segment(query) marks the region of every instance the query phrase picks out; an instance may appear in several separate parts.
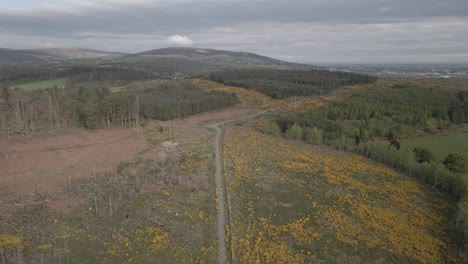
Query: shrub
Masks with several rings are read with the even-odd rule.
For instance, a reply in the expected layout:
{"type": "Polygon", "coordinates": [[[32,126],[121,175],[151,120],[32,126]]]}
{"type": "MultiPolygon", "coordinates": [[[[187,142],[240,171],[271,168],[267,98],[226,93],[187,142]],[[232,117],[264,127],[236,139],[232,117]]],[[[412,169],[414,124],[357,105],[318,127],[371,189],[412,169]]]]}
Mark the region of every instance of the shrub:
{"type": "Polygon", "coordinates": [[[323,138],[322,134],[322,130],[321,130],[316,127],[312,127],[314,128],[305,128],[304,131],[304,138],[307,143],[312,144],[318,145],[322,143],[323,138]]]}
{"type": "Polygon", "coordinates": [[[290,128],[286,130],[285,135],[285,137],[289,139],[300,140],[302,137],[302,127],[296,123],[294,123],[290,128]]]}
{"type": "Polygon", "coordinates": [[[413,152],[415,156],[416,161],[419,163],[423,163],[424,162],[428,163],[434,160],[435,160],[435,158],[433,154],[429,149],[425,148],[415,147],[413,150],[413,152]]]}
{"type": "Polygon", "coordinates": [[[444,159],[443,163],[447,169],[448,169],[453,172],[462,173],[466,172],[467,170],[467,164],[466,159],[463,155],[455,153],[451,153],[444,159]]]}
{"type": "Polygon", "coordinates": [[[264,124],[263,127],[265,133],[273,135],[279,135],[281,131],[280,128],[276,122],[268,122],[264,124]]]}

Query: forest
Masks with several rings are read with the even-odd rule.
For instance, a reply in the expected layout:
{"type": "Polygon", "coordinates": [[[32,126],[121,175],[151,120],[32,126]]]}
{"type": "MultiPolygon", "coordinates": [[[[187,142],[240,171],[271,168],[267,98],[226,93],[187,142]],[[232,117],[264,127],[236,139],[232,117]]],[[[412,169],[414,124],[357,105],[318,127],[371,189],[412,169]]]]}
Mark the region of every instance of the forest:
{"type": "Polygon", "coordinates": [[[26,91],[4,87],[1,91],[0,102],[0,117],[3,133],[7,135],[34,133],[43,129],[74,127],[84,127],[90,129],[113,126],[138,126],[142,120],[149,118],[162,120],[166,120],[224,108],[237,104],[237,97],[233,94],[213,91],[207,92],[188,81],[176,81],[159,81],[145,82],[141,85],[133,85],[127,90],[112,93],[108,86],[101,86],[98,82],[91,86],[71,85],[62,89],[56,88],[40,90],[26,91]]]}
{"type": "MultiPolygon", "coordinates": [[[[272,99],[282,99],[294,96],[314,96],[336,91],[333,95],[344,91],[348,97],[340,97],[305,113],[292,111],[288,108],[262,106],[263,110],[274,109],[273,120],[265,123],[261,129],[267,133],[316,145],[326,144],[337,149],[357,153],[394,168],[406,175],[419,179],[459,203],[457,215],[453,219],[460,233],[468,242],[468,202],[467,185],[465,180],[468,164],[465,156],[450,154],[442,160],[438,159],[426,148],[409,149],[401,146],[402,139],[422,134],[435,134],[468,123],[468,92],[407,84],[398,84],[386,88],[376,85],[364,85],[364,89],[355,90],[347,85],[368,84],[375,82],[377,78],[360,74],[342,72],[260,69],[207,72],[202,77],[223,84],[243,87],[250,93],[257,91],[271,96],[268,100],[289,105],[297,104],[272,99]]],[[[141,127],[144,132],[156,127],[143,126],[148,119],[169,120],[238,105],[240,101],[234,91],[209,89],[201,83],[190,79],[176,80],[184,75],[172,75],[163,80],[157,71],[142,70],[134,63],[133,67],[74,65],[40,67],[19,65],[0,69],[1,76],[0,85],[0,135],[9,137],[37,134],[50,130],[79,127],[91,130],[108,127],[141,127]],[[43,80],[53,80],[59,78],[64,79],[64,85],[41,89],[36,82],[43,80]],[[26,83],[31,84],[32,90],[17,86],[26,83]]],[[[283,150],[273,154],[280,158],[276,161],[264,157],[256,143],[264,140],[260,133],[253,133],[257,138],[225,145],[227,150],[244,145],[258,161],[245,169],[258,172],[258,162],[265,162],[269,169],[282,164],[285,158],[283,150]]],[[[109,208],[108,214],[111,220],[120,201],[113,196],[115,192],[111,189],[98,201],[94,193],[94,215],[108,213],[98,208],[109,208]]],[[[206,169],[212,153],[211,145],[190,142],[191,146],[207,146],[206,154],[198,158],[203,165],[190,161],[191,156],[184,157],[189,165],[197,169],[206,169]]],[[[143,168],[145,177],[157,179],[147,171],[150,162],[159,166],[164,162],[154,163],[154,154],[145,162],[132,164],[129,173],[143,168]]],[[[344,159],[330,156],[328,160],[320,159],[313,161],[321,166],[329,161],[328,167],[333,168],[344,159]]],[[[134,182],[128,184],[129,188],[139,194],[140,179],[138,174],[134,182]]],[[[164,201],[171,201],[169,192],[153,192],[164,201]]],[[[237,160],[238,155],[233,152],[232,160],[236,160],[235,168],[242,168],[243,163],[237,160]]],[[[154,142],[162,137],[162,133],[148,133],[154,142]]],[[[198,182],[194,174],[185,181],[193,186],[198,182]]],[[[265,146],[276,146],[275,137],[269,137],[270,142],[264,141],[265,146]]],[[[209,227],[209,223],[203,213],[197,217],[209,227]]],[[[355,164],[346,163],[343,171],[352,170],[355,164]]],[[[125,174],[110,174],[111,182],[125,174]]],[[[232,126],[241,130],[244,122],[238,122],[232,126]]],[[[244,104],[239,108],[250,111],[255,110],[244,104]]],[[[188,193],[198,195],[204,192],[195,192],[193,187],[188,193]]],[[[175,164],[175,159],[166,162],[169,167],[175,164]]],[[[310,152],[309,157],[319,157],[318,153],[310,152]]],[[[159,123],[160,132],[168,124],[159,123]]],[[[108,226],[107,218],[103,218],[102,226],[108,226]]],[[[185,120],[175,120],[174,123],[184,124],[185,120]]],[[[174,185],[165,186],[172,192],[174,185]]],[[[302,100],[317,99],[322,97],[304,98],[302,100]]],[[[104,129],[93,133],[113,131],[104,129]]],[[[168,203],[168,208],[172,209],[174,204],[168,203]]],[[[77,185],[69,180],[68,185],[77,185]]],[[[345,180],[350,175],[342,175],[345,180]]],[[[288,189],[292,194],[296,189],[288,189]]],[[[160,171],[167,170],[161,166],[160,171]]],[[[292,172],[291,168],[283,167],[292,172]]]]}
{"type": "MultiPolygon", "coordinates": [[[[0,118],[3,133],[7,135],[33,133],[45,129],[68,127],[83,127],[91,129],[107,126],[137,126],[141,119],[150,119],[167,120],[236,105],[239,101],[234,94],[214,91],[206,92],[188,80],[162,80],[158,74],[148,70],[142,70],[121,67],[117,65],[60,65],[38,66],[32,65],[18,65],[0,68],[1,77],[0,118]],[[46,89],[32,89],[28,91],[16,87],[16,85],[56,79],[64,78],[65,86],[46,89]],[[124,87],[123,91],[111,91],[111,87],[124,87]]],[[[322,94],[344,85],[374,82],[376,78],[365,75],[341,72],[289,70],[257,69],[243,70],[239,69],[208,73],[209,78],[216,81],[257,90],[276,98],[322,94]]]]}
{"type": "Polygon", "coordinates": [[[279,124],[283,131],[289,126],[296,123],[306,127],[317,127],[323,130],[323,137],[328,141],[335,141],[341,137],[346,137],[357,143],[374,138],[384,138],[390,135],[395,138],[414,136],[419,130],[428,133],[433,133],[446,130],[455,125],[461,124],[468,121],[468,91],[462,91],[456,92],[433,88],[409,86],[405,88],[394,88],[386,90],[376,90],[358,94],[342,101],[337,101],[328,106],[305,114],[297,113],[290,113],[279,118],[279,124]]]}
{"type": "Polygon", "coordinates": [[[150,72],[112,65],[102,65],[98,66],[82,64],[84,65],[71,65],[66,64],[62,65],[16,65],[0,66],[0,85],[5,86],[12,86],[27,83],[60,78],[66,78],[68,83],[75,84],[84,82],[103,81],[129,81],[154,79],[158,77],[155,74],[150,72]]]}
{"type": "Polygon", "coordinates": [[[354,73],[342,72],[333,72],[321,70],[285,70],[263,69],[240,70],[231,70],[215,72],[209,74],[208,78],[213,81],[222,83],[231,86],[237,86],[249,89],[253,89],[257,91],[268,95],[275,99],[283,99],[292,96],[308,96],[324,94],[344,85],[365,84],[374,82],[378,79],[372,76],[354,73]]]}

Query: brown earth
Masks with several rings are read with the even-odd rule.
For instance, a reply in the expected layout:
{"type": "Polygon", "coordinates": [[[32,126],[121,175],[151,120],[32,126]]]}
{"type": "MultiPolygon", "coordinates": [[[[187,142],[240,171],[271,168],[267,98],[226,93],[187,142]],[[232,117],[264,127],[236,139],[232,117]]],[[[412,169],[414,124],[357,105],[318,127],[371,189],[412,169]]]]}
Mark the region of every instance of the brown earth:
{"type": "MultiPolygon", "coordinates": [[[[147,147],[148,144],[141,135],[137,135],[132,129],[106,129],[93,132],[78,130],[71,133],[55,136],[40,136],[23,139],[19,138],[9,139],[4,138],[0,139],[0,146],[2,154],[0,158],[0,184],[18,187],[25,192],[33,192],[35,189],[25,188],[24,181],[29,182],[33,181],[40,185],[56,185],[60,179],[68,179],[68,174],[78,174],[82,171],[95,170],[99,172],[99,167],[108,172],[109,166],[132,157],[147,147]]],[[[43,190],[36,188],[36,192],[43,190]]]]}
{"type": "MultiPolygon", "coordinates": [[[[16,210],[32,204],[41,203],[40,206],[45,206],[57,210],[67,210],[79,203],[79,199],[70,199],[65,187],[70,180],[85,177],[98,177],[101,173],[115,171],[118,164],[122,161],[131,160],[144,150],[150,147],[150,142],[144,138],[147,132],[158,134],[161,142],[167,140],[168,129],[174,127],[175,141],[183,143],[191,142],[195,143],[204,138],[212,135],[207,128],[207,124],[246,114],[252,110],[238,107],[234,107],[223,110],[201,114],[168,122],[151,121],[137,133],[134,128],[115,128],[90,131],[83,129],[73,129],[50,132],[46,134],[21,137],[0,138],[0,218],[7,216],[16,210]],[[164,133],[157,132],[160,126],[164,127],[164,133]]],[[[186,180],[195,185],[198,179],[186,179],[182,177],[181,182],[186,180]]],[[[159,145],[164,148],[164,144],[159,145]]]]}
{"type": "Polygon", "coordinates": [[[241,116],[253,111],[252,109],[240,107],[233,107],[217,111],[203,113],[182,119],[178,120],[178,123],[188,124],[195,125],[205,125],[220,122],[225,120],[234,118],[237,116],[241,116]]]}
{"type": "Polygon", "coordinates": [[[32,136],[25,138],[0,138],[0,218],[23,206],[23,205],[45,200],[48,207],[59,210],[68,208],[79,201],[75,199],[62,199],[66,196],[64,187],[69,180],[81,177],[89,177],[100,173],[114,171],[121,161],[132,159],[139,153],[149,147],[149,143],[143,136],[145,132],[155,129],[156,125],[153,121],[145,127],[140,129],[139,133],[130,128],[124,128],[106,129],[94,131],[80,130],[76,129],[54,134],[32,136]]]}

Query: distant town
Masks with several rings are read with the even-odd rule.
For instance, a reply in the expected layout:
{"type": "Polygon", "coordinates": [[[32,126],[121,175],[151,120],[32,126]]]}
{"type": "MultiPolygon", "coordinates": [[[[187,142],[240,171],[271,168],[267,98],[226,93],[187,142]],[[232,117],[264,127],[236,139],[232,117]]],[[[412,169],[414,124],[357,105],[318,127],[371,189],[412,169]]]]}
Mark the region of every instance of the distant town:
{"type": "Polygon", "coordinates": [[[468,65],[329,65],[327,70],[333,71],[356,72],[370,74],[375,76],[393,78],[442,78],[446,79],[453,78],[468,78],[468,65]]]}

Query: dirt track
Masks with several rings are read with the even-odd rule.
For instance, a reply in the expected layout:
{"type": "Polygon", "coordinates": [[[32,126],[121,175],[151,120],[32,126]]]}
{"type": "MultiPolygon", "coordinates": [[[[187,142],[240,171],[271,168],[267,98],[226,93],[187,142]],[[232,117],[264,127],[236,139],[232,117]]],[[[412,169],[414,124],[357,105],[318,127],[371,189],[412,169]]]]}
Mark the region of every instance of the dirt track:
{"type": "Polygon", "coordinates": [[[223,182],[221,173],[222,171],[220,153],[220,139],[222,131],[218,124],[210,126],[216,130],[215,146],[216,164],[216,182],[218,209],[218,253],[219,263],[223,264],[227,262],[226,245],[225,240],[226,242],[226,232],[225,225],[226,227],[225,218],[224,197],[224,193],[223,182]]]}
{"type": "Polygon", "coordinates": [[[223,181],[221,172],[222,172],[221,158],[220,153],[220,145],[223,143],[220,140],[222,132],[221,125],[232,122],[246,119],[257,116],[273,109],[270,109],[246,116],[214,124],[209,126],[210,127],[216,130],[215,146],[216,166],[216,182],[218,209],[217,215],[218,221],[218,255],[219,263],[223,264],[227,263],[226,244],[226,225],[225,210],[224,197],[225,199],[223,181]]]}

